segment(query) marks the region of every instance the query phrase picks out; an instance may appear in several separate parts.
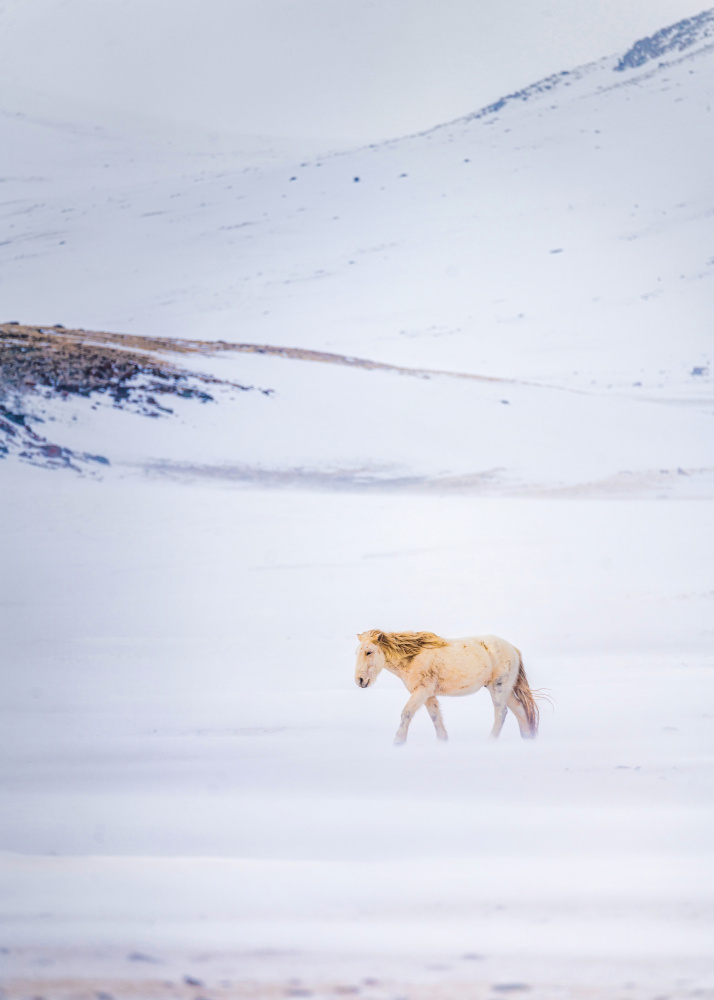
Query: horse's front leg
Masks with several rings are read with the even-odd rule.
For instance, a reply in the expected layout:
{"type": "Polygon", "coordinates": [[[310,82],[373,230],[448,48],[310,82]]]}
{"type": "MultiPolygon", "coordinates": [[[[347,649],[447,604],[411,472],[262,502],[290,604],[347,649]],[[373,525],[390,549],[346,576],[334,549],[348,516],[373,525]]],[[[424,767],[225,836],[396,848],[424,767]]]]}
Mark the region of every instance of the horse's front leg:
{"type": "Polygon", "coordinates": [[[444,741],[448,740],[448,736],[446,732],[441,714],[439,704],[436,696],[431,696],[426,701],[426,707],[435,728],[437,738],[444,741]]]}
{"type": "Polygon", "coordinates": [[[394,745],[403,745],[406,741],[408,730],[411,720],[416,711],[423,706],[432,693],[429,689],[418,688],[413,691],[402,712],[400,725],[395,737],[394,745]]]}

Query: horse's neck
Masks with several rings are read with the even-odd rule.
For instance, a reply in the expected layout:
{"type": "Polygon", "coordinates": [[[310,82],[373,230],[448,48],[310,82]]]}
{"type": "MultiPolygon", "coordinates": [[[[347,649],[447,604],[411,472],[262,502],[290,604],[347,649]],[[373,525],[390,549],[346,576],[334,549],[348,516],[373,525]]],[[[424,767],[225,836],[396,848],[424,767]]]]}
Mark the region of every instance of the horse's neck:
{"type": "Polygon", "coordinates": [[[400,658],[402,659],[387,661],[385,663],[385,669],[392,673],[398,677],[403,678],[408,672],[408,670],[413,658],[400,658]]]}

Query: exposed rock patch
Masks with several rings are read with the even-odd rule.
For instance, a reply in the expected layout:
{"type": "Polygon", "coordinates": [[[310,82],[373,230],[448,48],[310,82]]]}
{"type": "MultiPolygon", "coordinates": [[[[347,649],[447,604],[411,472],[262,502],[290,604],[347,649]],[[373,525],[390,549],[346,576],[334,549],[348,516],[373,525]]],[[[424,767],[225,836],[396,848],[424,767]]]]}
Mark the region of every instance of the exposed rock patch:
{"type": "MultiPolygon", "coordinates": [[[[201,403],[213,403],[212,386],[230,385],[234,389],[249,391],[256,387],[231,383],[186,369],[160,357],[160,353],[184,354],[200,352],[200,342],[176,341],[66,329],[60,326],[47,328],[7,323],[0,325],[0,458],[14,453],[23,460],[49,467],[78,467],[87,462],[108,464],[106,457],[75,452],[59,443],[50,441],[36,429],[43,421],[38,411],[40,399],[80,397],[99,399],[115,407],[155,418],[172,415],[171,398],[189,399],[201,403]]],[[[268,395],[273,390],[260,390],[268,395]]]]}

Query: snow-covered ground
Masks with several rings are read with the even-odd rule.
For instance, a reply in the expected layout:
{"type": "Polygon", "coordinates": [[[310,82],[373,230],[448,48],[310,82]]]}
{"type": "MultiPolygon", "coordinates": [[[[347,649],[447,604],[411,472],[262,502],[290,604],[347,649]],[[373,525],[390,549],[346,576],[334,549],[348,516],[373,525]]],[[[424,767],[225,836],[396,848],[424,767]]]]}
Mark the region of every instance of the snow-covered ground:
{"type": "Polygon", "coordinates": [[[153,420],[100,401],[27,396],[50,440],[111,459],[101,478],[0,461],[0,613],[3,622],[0,817],[0,959],[6,996],[273,996],[358,992],[365,998],[491,996],[679,998],[714,990],[712,880],[712,379],[712,47],[708,19],[692,45],[619,72],[615,56],[567,74],[496,109],[408,139],[316,159],[203,144],[185,134],[141,131],[117,120],[100,130],[52,111],[2,114],[3,149],[13,153],[3,184],[1,319],[141,334],[288,346],[383,362],[399,370],[233,350],[192,357],[194,370],[273,393],[217,391],[215,401],[172,400],[173,415],[153,420]],[[371,627],[502,634],[522,648],[531,684],[549,691],[539,742],[524,744],[511,718],[498,745],[488,745],[489,698],[443,699],[449,744],[436,744],[428,717],[416,717],[405,749],[390,746],[405,693],[389,675],[366,694],[352,682],[355,633],[371,627]]]}
{"type": "Polygon", "coordinates": [[[157,482],[104,484],[56,474],[49,493],[46,470],[27,469],[4,484],[4,638],[2,932],[7,972],[56,979],[73,974],[170,979],[190,974],[215,987],[221,979],[430,979],[488,982],[605,986],[674,989],[679,978],[703,988],[711,939],[712,534],[710,501],[537,500],[280,491],[157,482]],[[359,692],[352,679],[354,631],[374,627],[429,627],[449,636],[495,630],[522,646],[531,682],[550,691],[555,709],[544,705],[541,740],[523,744],[511,719],[498,746],[485,743],[491,712],[489,698],[443,699],[450,744],[436,744],[428,717],[417,717],[403,753],[390,746],[405,694],[388,675],[371,692],[359,692]]]}
{"type": "Polygon", "coordinates": [[[225,384],[202,386],[213,394],[211,403],[173,397],[165,402],[172,412],[150,421],[140,412],[128,413],[110,399],[34,399],[30,409],[44,417],[35,429],[74,451],[107,456],[117,473],[137,467],[176,476],[287,482],[330,483],[334,486],[399,485],[414,488],[449,488],[489,494],[548,493],[711,497],[714,486],[710,407],[704,401],[640,399],[511,380],[485,380],[413,370],[367,369],[344,364],[230,352],[219,357],[190,359],[190,366],[219,378],[225,384]]]}

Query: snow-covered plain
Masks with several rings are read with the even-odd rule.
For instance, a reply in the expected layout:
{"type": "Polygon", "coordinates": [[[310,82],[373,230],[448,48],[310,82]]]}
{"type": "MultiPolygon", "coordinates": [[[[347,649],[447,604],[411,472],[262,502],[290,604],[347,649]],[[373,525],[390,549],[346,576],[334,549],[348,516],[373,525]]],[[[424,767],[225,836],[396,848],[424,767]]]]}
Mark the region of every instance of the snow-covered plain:
{"type": "Polygon", "coordinates": [[[206,145],[188,137],[37,115],[3,114],[3,148],[13,159],[3,184],[1,318],[144,334],[300,347],[385,362],[403,372],[229,351],[194,359],[194,368],[275,392],[226,393],[213,403],[176,402],[173,416],[151,421],[101,402],[35,398],[32,404],[63,444],[111,458],[103,478],[0,462],[3,644],[0,821],[0,957],[5,995],[266,996],[357,992],[371,998],[504,995],[675,998],[714,989],[712,958],[712,442],[712,45],[703,29],[697,44],[619,72],[616,57],[577,70],[487,113],[393,143],[303,161],[206,145]],[[405,749],[390,746],[405,694],[390,676],[365,694],[352,683],[354,633],[374,626],[459,634],[497,632],[522,647],[531,683],[552,695],[536,745],[521,743],[512,718],[497,746],[487,745],[489,698],[443,700],[450,743],[437,745],[426,716],[416,718],[405,749]]]}
{"type": "MultiPolygon", "coordinates": [[[[605,992],[635,981],[638,997],[686,983],[706,987],[711,936],[711,504],[707,501],[487,499],[244,489],[160,482],[99,484],[57,474],[48,492],[45,470],[27,469],[4,484],[4,646],[2,933],[7,973],[56,980],[75,975],[179,980],[187,974],[212,986],[247,979],[361,984],[363,979],[489,983],[525,982],[545,990],[588,983],[605,992]],[[359,692],[351,679],[354,631],[376,624],[432,627],[447,635],[494,629],[522,645],[532,683],[550,689],[555,710],[544,706],[541,741],[523,744],[512,719],[495,747],[484,742],[491,722],[488,697],[443,700],[451,743],[438,746],[427,718],[417,718],[403,753],[390,746],[405,693],[387,676],[372,692],[359,692]]],[[[367,995],[390,996],[397,987],[364,988],[367,995]]]]}

